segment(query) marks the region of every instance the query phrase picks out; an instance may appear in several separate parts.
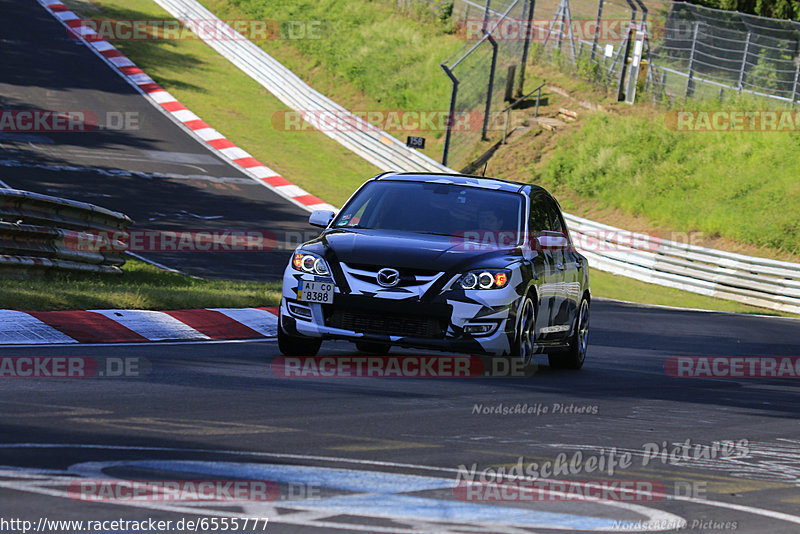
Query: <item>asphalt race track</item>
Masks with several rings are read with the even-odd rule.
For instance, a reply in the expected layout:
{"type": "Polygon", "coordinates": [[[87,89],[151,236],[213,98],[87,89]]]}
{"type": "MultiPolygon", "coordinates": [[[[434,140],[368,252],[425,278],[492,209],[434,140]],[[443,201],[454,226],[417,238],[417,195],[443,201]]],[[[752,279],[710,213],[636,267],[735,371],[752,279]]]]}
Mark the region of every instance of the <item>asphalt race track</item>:
{"type": "MultiPolygon", "coordinates": [[[[797,533],[799,526],[800,432],[796,423],[800,402],[797,379],[675,378],[665,373],[665,362],[672,356],[796,355],[798,321],[635,307],[600,301],[593,306],[590,360],[582,372],[555,371],[542,364],[530,377],[410,378],[285,378],[274,342],[16,348],[3,350],[4,356],[84,357],[136,362],[137,377],[7,379],[3,381],[0,457],[0,508],[4,517],[89,520],[157,518],[174,521],[204,517],[201,512],[229,517],[269,517],[268,532],[314,532],[339,527],[346,531],[389,532],[576,532],[651,521],[649,530],[664,530],[684,518],[688,531],[797,533]],[[671,497],[631,496],[606,503],[548,498],[491,503],[455,492],[458,466],[485,468],[554,460],[563,452],[572,461],[582,451],[576,470],[557,479],[602,484],[611,481],[646,481],[671,497]],[[79,482],[103,477],[131,480],[265,480],[277,485],[269,500],[242,503],[106,500],[94,502],[70,489],[79,482]],[[588,457],[620,458],[626,451],[632,455],[628,466],[588,473],[588,457]],[[686,456],[660,459],[661,445],[686,442],[692,446],[686,456]],[[718,440],[732,440],[737,447],[728,453],[701,453],[718,440]],[[534,412],[530,413],[483,413],[500,405],[534,412]],[[708,528],[710,521],[728,528],[708,528]]],[[[352,346],[343,342],[324,345],[322,355],[352,355],[352,346]]],[[[394,350],[391,355],[416,355],[420,352],[394,350]]]]}
{"type": "MultiPolygon", "coordinates": [[[[760,357],[765,362],[798,362],[800,337],[799,320],[640,307],[597,299],[592,305],[589,357],[582,372],[554,371],[543,363],[520,371],[497,366],[485,376],[458,376],[442,366],[438,377],[380,377],[314,376],[315,370],[279,356],[275,341],[17,347],[0,349],[0,532],[90,532],[90,525],[54,525],[52,521],[109,521],[98,532],[414,532],[459,533],[641,532],[654,531],[793,533],[800,531],[800,383],[790,367],[781,376],[728,377],[717,367],[714,378],[675,376],[689,358],[730,357],[760,357]],[[93,370],[69,377],[23,376],[28,361],[40,362],[39,376],[63,363],[93,370]],[[463,484],[463,474],[491,483],[499,468],[512,473],[501,486],[463,484]],[[213,500],[198,494],[200,482],[214,489],[213,500]],[[144,529],[129,522],[152,521],[163,526],[144,529]]],[[[141,228],[265,228],[277,233],[309,231],[304,213],[217,159],[151,106],[83,46],[76,45],[37,3],[2,0],[0,94],[3,108],[72,109],[136,113],[141,122],[138,130],[73,133],[0,134],[0,179],[14,187],[87,200],[130,214],[141,228]]],[[[151,254],[153,259],[200,275],[241,278],[276,278],[286,259],[286,250],[265,253],[151,254]]],[[[321,355],[352,363],[353,346],[341,342],[324,344],[321,355]]],[[[395,349],[389,354],[418,362],[428,357],[424,352],[395,349]]]]}
{"type": "Polygon", "coordinates": [[[290,253],[286,250],[314,229],[307,224],[308,214],[243,174],[198,143],[152,105],[86,47],[75,42],[60,23],[35,1],[1,0],[0,7],[4,15],[0,20],[0,109],[86,111],[96,116],[100,127],[86,132],[0,132],[0,180],[15,188],[90,202],[127,214],[135,221],[132,230],[237,231],[260,232],[286,246],[272,251],[222,252],[139,252],[148,258],[195,275],[245,279],[277,279],[290,253]]]}

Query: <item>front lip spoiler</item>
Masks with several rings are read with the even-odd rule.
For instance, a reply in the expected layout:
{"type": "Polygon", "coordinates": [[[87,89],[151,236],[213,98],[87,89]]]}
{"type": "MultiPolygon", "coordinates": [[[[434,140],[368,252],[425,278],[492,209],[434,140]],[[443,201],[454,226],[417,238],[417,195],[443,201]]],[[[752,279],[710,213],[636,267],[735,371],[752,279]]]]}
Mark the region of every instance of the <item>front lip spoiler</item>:
{"type": "MultiPolygon", "coordinates": [[[[387,343],[393,346],[404,348],[436,350],[442,352],[494,355],[494,352],[482,350],[476,338],[418,338],[362,333],[320,325],[315,325],[323,340],[331,340],[335,339],[353,342],[363,341],[377,343],[387,343]]],[[[495,335],[502,335],[498,330],[495,335]]]]}

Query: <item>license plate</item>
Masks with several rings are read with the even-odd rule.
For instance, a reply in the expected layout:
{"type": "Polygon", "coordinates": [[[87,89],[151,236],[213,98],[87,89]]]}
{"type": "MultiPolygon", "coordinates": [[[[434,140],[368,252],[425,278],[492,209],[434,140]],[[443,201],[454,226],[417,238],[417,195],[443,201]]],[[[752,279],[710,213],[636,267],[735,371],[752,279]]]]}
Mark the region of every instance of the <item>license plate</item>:
{"type": "Polygon", "coordinates": [[[330,282],[318,282],[302,281],[301,279],[298,289],[298,301],[329,304],[333,303],[334,293],[334,284],[330,282]]]}

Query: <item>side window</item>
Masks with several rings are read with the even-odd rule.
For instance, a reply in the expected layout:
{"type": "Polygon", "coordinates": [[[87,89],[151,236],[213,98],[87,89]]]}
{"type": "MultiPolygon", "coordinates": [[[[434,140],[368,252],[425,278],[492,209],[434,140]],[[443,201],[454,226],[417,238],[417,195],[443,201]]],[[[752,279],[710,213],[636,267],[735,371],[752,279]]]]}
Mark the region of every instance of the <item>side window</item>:
{"type": "Polygon", "coordinates": [[[537,236],[543,231],[551,230],[550,219],[544,196],[540,194],[533,194],[530,198],[529,231],[532,236],[537,236]]]}
{"type": "Polygon", "coordinates": [[[376,200],[375,195],[361,194],[354,203],[347,207],[347,211],[341,212],[336,223],[336,227],[348,227],[367,226],[369,222],[364,220],[365,216],[369,216],[378,200],[376,200]]]}
{"type": "Polygon", "coordinates": [[[550,224],[550,230],[557,232],[564,233],[565,229],[563,225],[561,220],[560,211],[556,203],[551,199],[547,198],[546,202],[548,217],[550,224]]]}

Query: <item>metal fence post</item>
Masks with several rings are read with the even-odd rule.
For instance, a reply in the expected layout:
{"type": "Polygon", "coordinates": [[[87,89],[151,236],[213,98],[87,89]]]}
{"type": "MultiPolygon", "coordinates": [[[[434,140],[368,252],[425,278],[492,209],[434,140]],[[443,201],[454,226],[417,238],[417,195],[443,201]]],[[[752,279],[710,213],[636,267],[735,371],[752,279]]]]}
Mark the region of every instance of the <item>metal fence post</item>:
{"type": "Polygon", "coordinates": [[[698,31],[699,31],[700,23],[696,22],[693,34],[693,38],[690,56],[689,68],[688,73],[685,94],[686,99],[691,96],[694,90],[693,77],[695,54],[698,31]]]}
{"type": "Polygon", "coordinates": [[[626,94],[625,95],[627,103],[633,104],[635,101],[641,62],[645,44],[647,23],[648,10],[645,4],[640,0],[635,0],[642,12],[641,20],[639,24],[636,28],[636,33],[630,71],[628,78],[626,94]]]}
{"type": "Polygon", "coordinates": [[[573,67],[576,63],[576,54],[574,34],[572,30],[572,24],[571,13],[569,5],[569,0],[563,0],[565,5],[565,21],[567,25],[568,30],[567,35],[570,41],[570,48],[573,67]]]}
{"type": "Polygon", "coordinates": [[[751,39],[751,33],[749,30],[747,33],[744,53],[738,81],[738,91],[739,95],[742,92],[745,73],[746,70],[747,58],[749,54],[749,50],[751,39]]]}
{"type": "Polygon", "coordinates": [[[602,15],[604,0],[599,0],[597,13],[596,20],[596,24],[593,39],[590,58],[592,60],[594,60],[599,37],[600,30],[600,26],[602,15]]]}
{"type": "Polygon", "coordinates": [[[524,82],[526,71],[526,64],[528,59],[530,43],[533,33],[533,14],[535,6],[535,0],[527,0],[527,11],[525,19],[526,19],[525,35],[521,63],[520,75],[518,84],[517,95],[518,97],[522,95],[524,87],[524,82]]]}
{"type": "Polygon", "coordinates": [[[559,31],[557,44],[557,48],[559,51],[561,50],[562,42],[564,35],[564,27],[566,23],[566,19],[565,0],[561,0],[561,18],[559,31]]]}
{"type": "Polygon", "coordinates": [[[631,35],[633,27],[635,23],[635,12],[632,12],[632,15],[626,35],[624,47],[624,52],[620,51],[621,61],[621,66],[618,81],[618,86],[617,101],[625,101],[625,79],[627,71],[627,62],[631,47],[631,35]]]}
{"type": "Polygon", "coordinates": [[[640,38],[643,32],[641,24],[636,26],[635,32],[635,36],[632,42],[632,51],[631,62],[626,82],[625,99],[627,103],[633,104],[635,101],[642,54],[644,43],[642,39],[640,38]]]}
{"type": "Polygon", "coordinates": [[[798,88],[798,82],[800,79],[800,58],[798,58],[798,64],[795,72],[793,84],[792,101],[792,108],[797,98],[798,88]]]}
{"type": "Polygon", "coordinates": [[[487,93],[484,118],[482,130],[482,140],[487,140],[487,133],[489,117],[491,110],[491,104],[497,59],[498,51],[498,44],[490,33],[486,38],[492,47],[492,56],[487,93]]]}
{"type": "Polygon", "coordinates": [[[482,26],[482,33],[484,33],[485,34],[487,30],[489,17],[491,0],[486,0],[484,15],[482,26]]]}
{"type": "Polygon", "coordinates": [[[448,116],[446,127],[445,141],[443,151],[442,164],[446,166],[450,147],[452,131],[453,125],[455,121],[455,107],[457,94],[458,90],[459,80],[454,76],[452,72],[446,65],[442,64],[441,67],[453,83],[448,116]]]}
{"type": "Polygon", "coordinates": [[[631,39],[636,28],[637,6],[632,0],[626,0],[631,12],[630,18],[624,44],[624,52],[621,56],[622,63],[618,80],[618,84],[617,101],[621,101],[625,100],[626,92],[626,75],[628,71],[628,60],[631,50],[631,39]]]}

